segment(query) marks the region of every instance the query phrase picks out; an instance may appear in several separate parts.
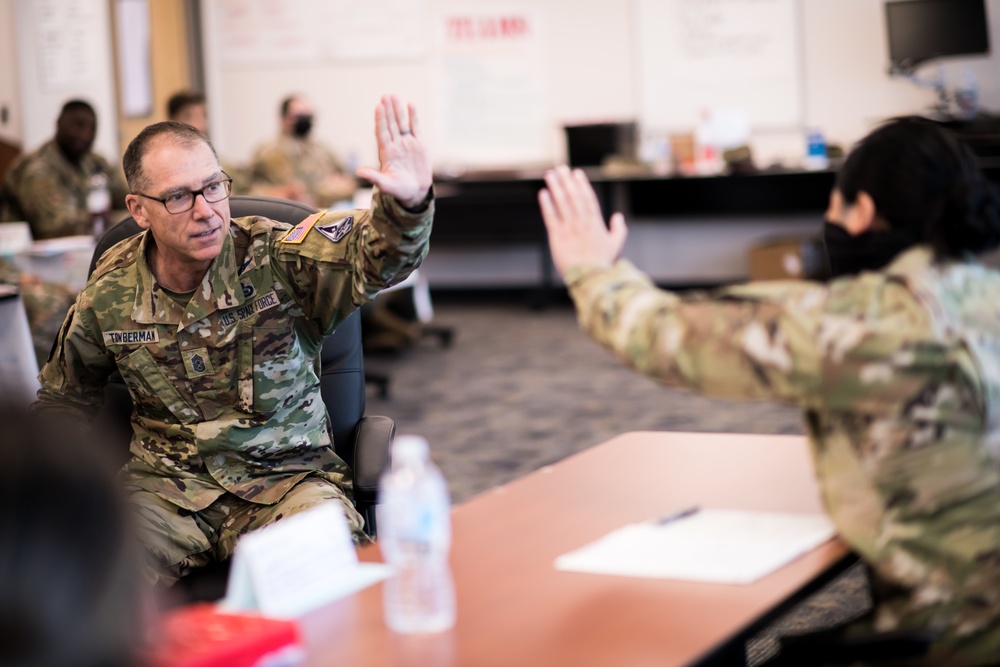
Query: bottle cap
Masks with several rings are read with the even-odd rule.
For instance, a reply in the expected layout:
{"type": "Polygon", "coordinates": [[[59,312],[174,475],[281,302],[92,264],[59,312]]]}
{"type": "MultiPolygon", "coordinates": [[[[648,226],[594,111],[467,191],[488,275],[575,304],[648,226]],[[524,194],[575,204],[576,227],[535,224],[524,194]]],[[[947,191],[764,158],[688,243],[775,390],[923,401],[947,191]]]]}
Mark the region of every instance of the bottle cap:
{"type": "Polygon", "coordinates": [[[396,437],[393,443],[392,452],[394,457],[398,460],[427,460],[429,452],[429,445],[426,439],[418,435],[404,434],[396,437]]]}

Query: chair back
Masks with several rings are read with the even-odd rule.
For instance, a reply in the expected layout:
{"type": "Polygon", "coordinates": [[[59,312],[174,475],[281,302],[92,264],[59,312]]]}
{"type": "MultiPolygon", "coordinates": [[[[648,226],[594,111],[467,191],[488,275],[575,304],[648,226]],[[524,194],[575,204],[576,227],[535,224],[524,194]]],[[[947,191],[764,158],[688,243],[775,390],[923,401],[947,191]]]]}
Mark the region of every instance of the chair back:
{"type": "MultiPolygon", "coordinates": [[[[365,388],[361,336],[361,323],[359,311],[355,311],[326,339],[320,353],[321,367],[321,393],[329,415],[331,435],[337,454],[354,469],[354,430],[365,413],[365,388]]],[[[230,200],[230,211],[233,218],[257,215],[292,224],[296,224],[317,210],[298,202],[263,196],[232,196],[230,200]]],[[[124,438],[124,455],[128,456],[128,447],[132,433],[130,420],[132,407],[129,394],[120,375],[116,372],[105,391],[105,403],[97,423],[114,439],[124,438]]],[[[108,229],[97,243],[90,267],[92,273],[101,255],[115,244],[140,232],[140,228],[131,215],[108,229]]]]}

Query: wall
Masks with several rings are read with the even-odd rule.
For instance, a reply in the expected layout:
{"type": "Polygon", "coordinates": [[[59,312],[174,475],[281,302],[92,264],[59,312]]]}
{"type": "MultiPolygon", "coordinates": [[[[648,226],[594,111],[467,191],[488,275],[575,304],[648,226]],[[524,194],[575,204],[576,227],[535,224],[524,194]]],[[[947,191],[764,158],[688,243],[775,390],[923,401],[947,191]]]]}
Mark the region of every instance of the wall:
{"type": "MultiPolygon", "coordinates": [[[[152,123],[166,119],[166,105],[169,97],[180,90],[192,87],[189,58],[191,49],[188,43],[187,16],[187,6],[185,0],[151,0],[149,4],[149,19],[152,27],[149,44],[152,94],[152,108],[149,115],[142,117],[122,117],[118,129],[119,156],[128,144],[143,128],[152,123]]],[[[114,25],[115,33],[123,27],[114,25]]]]}
{"type": "Polygon", "coordinates": [[[59,111],[64,102],[75,97],[86,99],[94,106],[98,119],[98,131],[94,149],[113,161],[118,157],[117,133],[118,121],[112,51],[110,5],[106,0],[15,0],[16,43],[22,125],[22,142],[25,151],[33,150],[53,136],[59,111]],[[41,46],[43,21],[40,13],[52,9],[60,28],[57,34],[48,36],[54,46],[71,49],[73,61],[61,58],[59,63],[71,69],[73,76],[45,76],[43,71],[45,50],[41,46]]]}
{"type": "Polygon", "coordinates": [[[21,103],[17,67],[17,51],[15,39],[15,0],[0,0],[0,140],[20,147],[22,141],[21,112],[21,103]]]}
{"type": "MultiPolygon", "coordinates": [[[[382,93],[394,92],[415,104],[426,115],[432,107],[428,58],[405,62],[351,64],[330,62],[308,65],[259,64],[250,66],[226,64],[217,35],[220,30],[218,0],[203,0],[204,49],[213,138],[221,152],[237,160],[248,160],[254,148],[278,132],[278,107],[281,99],[291,93],[307,93],[317,110],[316,135],[346,157],[355,154],[360,161],[371,163],[377,158],[373,136],[372,111],[382,93]]],[[[558,123],[626,119],[635,114],[629,33],[631,17],[620,0],[538,0],[531,5],[542,15],[544,62],[538,64],[546,73],[550,114],[556,120],[548,132],[553,159],[563,151],[558,123]]],[[[454,1],[427,0],[432,13],[455,5],[454,1]]],[[[461,7],[477,6],[500,7],[523,4],[462,2],[461,7]]],[[[337,29],[331,25],[329,39],[338,40],[337,29]]]]}
{"type": "MultiPolygon", "coordinates": [[[[432,109],[430,57],[403,63],[347,64],[327,60],[309,65],[256,64],[251,66],[227,64],[219,50],[219,0],[203,0],[206,70],[212,110],[213,137],[222,151],[236,160],[248,159],[254,147],[277,132],[277,107],[281,98],[292,92],[307,92],[318,110],[317,135],[346,156],[353,155],[370,163],[376,156],[371,130],[371,110],[381,93],[394,91],[417,104],[420,110],[432,109]]],[[[804,111],[801,127],[756,138],[754,147],[761,162],[799,157],[803,148],[802,130],[814,127],[822,129],[830,140],[848,146],[884,117],[921,111],[935,101],[933,92],[888,76],[883,0],[800,0],[804,111]]],[[[614,0],[537,0],[533,5],[543,18],[544,59],[537,64],[546,77],[550,120],[548,158],[552,162],[564,159],[560,125],[566,123],[635,118],[638,93],[633,2],[614,0]]],[[[995,54],[942,62],[947,77],[956,82],[965,69],[978,76],[983,106],[1000,110],[1000,0],[988,0],[995,54]]],[[[453,0],[426,0],[431,16],[455,5],[453,0]]],[[[461,7],[519,7],[519,3],[469,1],[461,7]]],[[[329,39],[338,40],[336,26],[330,26],[329,39]]],[[[928,66],[921,73],[933,73],[935,66],[928,66]]]]}

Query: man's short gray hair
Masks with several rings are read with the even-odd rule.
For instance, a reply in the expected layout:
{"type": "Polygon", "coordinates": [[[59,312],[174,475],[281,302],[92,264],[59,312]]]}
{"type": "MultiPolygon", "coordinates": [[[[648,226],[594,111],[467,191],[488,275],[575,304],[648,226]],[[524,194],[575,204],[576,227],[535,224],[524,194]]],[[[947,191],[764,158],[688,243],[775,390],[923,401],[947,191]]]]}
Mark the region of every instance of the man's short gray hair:
{"type": "Polygon", "coordinates": [[[170,139],[183,146],[188,147],[203,143],[210,148],[218,162],[218,155],[208,138],[198,130],[187,124],[175,121],[163,121],[147,126],[130,142],[123,156],[123,168],[130,192],[136,195],[149,187],[149,182],[143,170],[142,162],[152,143],[161,139],[170,139]]]}

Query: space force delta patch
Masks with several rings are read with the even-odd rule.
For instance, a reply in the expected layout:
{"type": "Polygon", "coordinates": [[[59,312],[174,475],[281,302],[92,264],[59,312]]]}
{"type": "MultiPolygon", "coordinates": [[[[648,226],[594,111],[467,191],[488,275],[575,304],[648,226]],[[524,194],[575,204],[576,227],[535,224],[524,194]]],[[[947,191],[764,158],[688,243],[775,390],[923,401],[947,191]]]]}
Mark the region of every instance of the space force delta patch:
{"type": "Polygon", "coordinates": [[[158,331],[155,329],[147,329],[143,330],[123,331],[107,331],[103,333],[104,342],[108,345],[147,344],[159,342],[158,331]]]}
{"type": "Polygon", "coordinates": [[[316,226],[316,230],[330,240],[336,243],[342,240],[353,228],[354,215],[349,215],[336,222],[316,226]]]}

